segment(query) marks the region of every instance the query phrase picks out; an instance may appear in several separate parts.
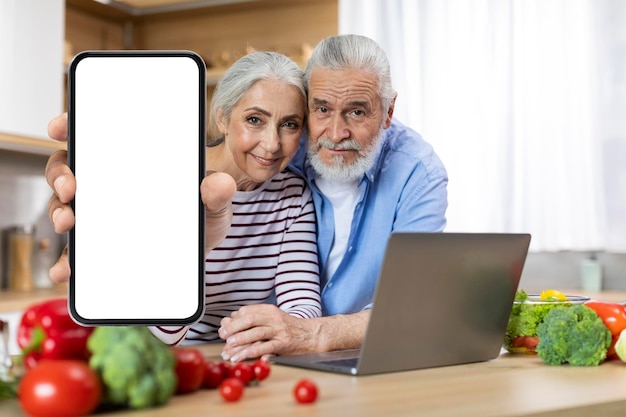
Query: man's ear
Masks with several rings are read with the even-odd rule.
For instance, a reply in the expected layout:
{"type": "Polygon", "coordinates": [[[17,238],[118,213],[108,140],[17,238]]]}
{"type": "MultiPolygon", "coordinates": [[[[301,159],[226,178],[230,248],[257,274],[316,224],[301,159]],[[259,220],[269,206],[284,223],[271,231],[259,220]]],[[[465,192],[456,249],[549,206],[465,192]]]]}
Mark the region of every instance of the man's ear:
{"type": "Polygon", "coordinates": [[[384,129],[386,129],[390,127],[391,126],[393,114],[395,106],[395,102],[397,97],[397,93],[391,101],[387,114],[386,119],[384,125],[384,129]]]}

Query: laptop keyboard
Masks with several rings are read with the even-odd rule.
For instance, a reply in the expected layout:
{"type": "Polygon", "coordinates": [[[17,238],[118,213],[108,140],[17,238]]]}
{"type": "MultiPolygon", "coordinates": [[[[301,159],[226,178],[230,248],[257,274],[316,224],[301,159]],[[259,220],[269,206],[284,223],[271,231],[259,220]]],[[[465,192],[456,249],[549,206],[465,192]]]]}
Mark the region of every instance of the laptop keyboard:
{"type": "Polygon", "coordinates": [[[358,358],[355,357],[353,358],[335,359],[331,360],[327,360],[318,362],[318,363],[344,367],[351,367],[353,368],[357,366],[358,362],[358,358]]]}

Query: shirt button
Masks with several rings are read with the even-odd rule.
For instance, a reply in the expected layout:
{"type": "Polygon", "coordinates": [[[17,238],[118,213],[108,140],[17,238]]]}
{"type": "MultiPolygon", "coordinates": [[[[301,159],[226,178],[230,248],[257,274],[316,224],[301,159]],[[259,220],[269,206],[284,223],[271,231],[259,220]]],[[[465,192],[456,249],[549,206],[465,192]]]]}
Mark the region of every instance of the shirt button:
{"type": "Polygon", "coordinates": [[[333,286],[333,282],[330,282],[326,285],[330,288],[333,286]]]}
{"type": "Polygon", "coordinates": [[[349,252],[351,252],[353,248],[351,245],[348,249],[349,252]]]}

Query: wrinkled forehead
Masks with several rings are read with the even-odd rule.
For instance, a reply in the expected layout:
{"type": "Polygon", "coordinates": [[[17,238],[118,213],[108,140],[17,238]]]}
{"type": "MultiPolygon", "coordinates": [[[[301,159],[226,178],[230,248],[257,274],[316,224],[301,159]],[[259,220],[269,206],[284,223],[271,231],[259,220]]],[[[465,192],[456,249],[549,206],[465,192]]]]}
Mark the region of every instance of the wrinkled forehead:
{"type": "Polygon", "coordinates": [[[329,101],[329,102],[346,100],[355,101],[366,101],[373,104],[380,101],[378,89],[378,81],[377,77],[369,72],[363,70],[351,68],[339,69],[317,68],[312,71],[309,86],[309,102],[314,101],[329,101]]]}

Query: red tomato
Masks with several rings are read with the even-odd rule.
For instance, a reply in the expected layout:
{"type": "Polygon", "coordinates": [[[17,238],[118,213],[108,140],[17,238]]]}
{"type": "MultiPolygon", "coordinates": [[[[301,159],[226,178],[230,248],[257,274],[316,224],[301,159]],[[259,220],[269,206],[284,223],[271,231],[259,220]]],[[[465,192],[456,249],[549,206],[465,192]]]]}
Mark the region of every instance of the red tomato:
{"type": "Polygon", "coordinates": [[[59,359],[57,360],[43,360],[25,374],[19,383],[18,396],[20,404],[24,412],[32,417],[61,416],[67,417],[82,416],[90,414],[96,409],[100,402],[102,395],[101,383],[97,374],[84,361],[72,359],[59,359]]]}
{"type": "Polygon", "coordinates": [[[221,395],[225,401],[230,402],[235,402],[239,400],[242,396],[244,391],[244,385],[240,379],[233,377],[229,377],[224,380],[220,385],[219,389],[221,395]]]}
{"type": "Polygon", "coordinates": [[[175,372],[178,380],[176,393],[180,394],[189,393],[198,390],[202,385],[204,377],[204,369],[205,361],[203,355],[199,350],[192,348],[179,347],[172,349],[176,360],[175,372]]]}
{"type": "Polygon", "coordinates": [[[254,375],[252,367],[249,363],[243,362],[239,362],[232,367],[231,376],[239,379],[245,385],[249,384],[252,380],[254,375]]]}
{"type": "Polygon", "coordinates": [[[296,400],[300,403],[311,403],[316,401],[318,394],[318,389],[315,383],[308,379],[303,379],[298,381],[294,388],[293,393],[296,400]]]}
{"type": "Polygon", "coordinates": [[[202,386],[205,388],[213,389],[218,387],[223,380],[222,371],[221,367],[215,362],[207,360],[204,365],[204,374],[202,386]]]}
{"type": "Polygon", "coordinates": [[[219,364],[220,368],[222,371],[222,378],[225,379],[231,376],[232,366],[233,365],[229,362],[225,361],[221,361],[219,364]]]}
{"type": "Polygon", "coordinates": [[[523,347],[529,350],[536,350],[536,348],[539,342],[539,338],[535,336],[521,336],[519,337],[513,338],[512,342],[514,347],[518,347],[519,348],[523,347]]]}
{"type": "Polygon", "coordinates": [[[269,376],[271,370],[269,362],[259,359],[253,363],[252,367],[253,369],[254,379],[261,381],[265,379],[269,376]]]}
{"type": "Polygon", "coordinates": [[[589,301],[584,304],[593,309],[596,313],[603,321],[606,327],[608,328],[612,335],[612,342],[607,353],[607,358],[615,358],[616,355],[614,346],[622,330],[626,329],[626,306],[620,304],[607,302],[595,301],[589,301]]]}

